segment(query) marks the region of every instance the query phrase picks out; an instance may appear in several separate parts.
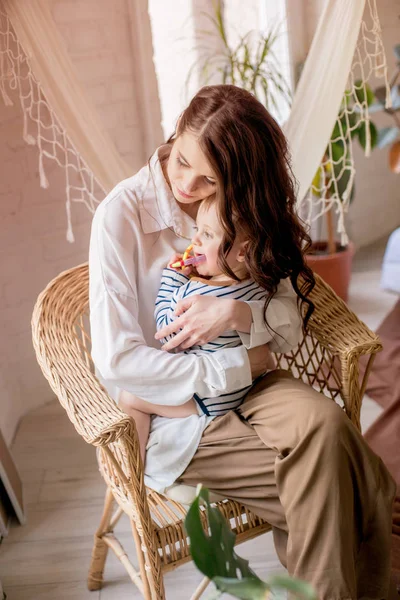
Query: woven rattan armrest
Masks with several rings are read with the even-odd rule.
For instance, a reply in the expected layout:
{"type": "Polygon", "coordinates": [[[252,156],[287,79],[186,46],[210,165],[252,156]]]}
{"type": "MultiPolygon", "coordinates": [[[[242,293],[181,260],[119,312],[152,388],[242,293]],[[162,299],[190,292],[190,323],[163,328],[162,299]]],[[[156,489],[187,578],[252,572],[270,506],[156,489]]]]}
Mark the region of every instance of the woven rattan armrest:
{"type": "Polygon", "coordinates": [[[59,400],[66,410],[70,419],[73,423],[78,432],[87,442],[95,446],[105,447],[112,443],[117,441],[126,435],[136,435],[134,421],[118,408],[116,404],[103,387],[93,375],[87,373],[86,378],[88,389],[86,393],[81,393],[79,397],[75,396],[73,405],[64,403],[59,394],[59,400]]]}
{"type": "Polygon", "coordinates": [[[51,362],[41,355],[41,367],[50,385],[77,431],[87,442],[96,446],[104,446],[120,438],[126,432],[130,419],[122,412],[84,362],[74,361],[71,366],[69,357],[56,367],[55,362],[51,362]]]}
{"type": "Polygon", "coordinates": [[[310,297],[314,304],[316,309],[310,319],[308,327],[309,333],[316,338],[321,346],[326,349],[336,362],[340,362],[341,380],[341,394],[345,405],[346,411],[355,424],[359,427],[359,416],[361,403],[372,362],[376,353],[382,350],[382,345],[378,336],[374,333],[363,323],[319,276],[315,275],[317,283],[310,297]],[[359,375],[359,360],[362,355],[369,355],[361,383],[359,375]]]}
{"type": "MultiPolygon", "coordinates": [[[[145,488],[144,473],[134,421],[122,413],[95,375],[91,352],[88,312],[89,308],[89,271],[86,263],[58,275],[39,296],[32,317],[33,342],[39,364],[50,385],[78,432],[89,443],[97,447],[97,455],[100,471],[107,485],[107,490],[103,517],[95,535],[91,566],[88,581],[89,590],[100,590],[102,583],[104,566],[108,548],[112,548],[146,599],[154,598],[165,599],[162,573],[188,561],[190,552],[184,524],[185,509],[176,502],[145,488]],[[134,568],[113,532],[114,526],[123,512],[130,517],[140,570],[134,568]],[[113,514],[113,505],[115,500],[120,507],[113,514]]],[[[317,275],[317,284],[311,296],[316,308],[310,320],[308,332],[293,351],[284,355],[276,354],[278,366],[291,370],[294,375],[335,400],[342,396],[347,414],[358,428],[361,400],[368,372],[368,364],[363,382],[359,383],[359,359],[361,355],[369,355],[370,359],[382,348],[378,337],[367,328],[317,275]]],[[[243,541],[269,530],[269,525],[232,500],[224,500],[216,504],[230,522],[234,519],[239,541],[243,541]]],[[[193,597],[200,598],[203,582],[193,597]]]]}
{"type": "Polygon", "coordinates": [[[309,328],[315,335],[323,346],[328,347],[337,354],[356,352],[360,354],[368,354],[375,353],[382,348],[378,336],[369,329],[348,307],[345,302],[338,297],[329,285],[324,282],[321,278],[315,275],[317,283],[310,297],[315,306],[315,310],[309,322],[309,328]]]}
{"type": "MultiPolygon", "coordinates": [[[[33,344],[43,373],[79,434],[89,443],[97,447],[97,457],[100,471],[107,485],[107,489],[103,516],[95,536],[88,584],[89,590],[98,590],[102,587],[103,571],[108,548],[112,548],[127,570],[132,580],[147,599],[154,598],[165,599],[163,573],[189,560],[189,545],[183,523],[186,511],[180,504],[146,488],[144,481],[144,472],[134,420],[122,413],[96,376],[91,354],[88,312],[89,308],[89,275],[87,263],[59,274],[38,297],[32,317],[33,344]],[[112,530],[123,512],[130,518],[139,566],[138,571],[131,562],[112,530]],[[113,511],[115,500],[120,507],[113,511]]],[[[239,541],[244,541],[269,530],[271,526],[234,501],[223,500],[217,503],[221,511],[228,511],[227,518],[234,519],[239,541]]],[[[203,582],[193,597],[199,598],[203,582]]]]}
{"type": "Polygon", "coordinates": [[[88,304],[88,270],[86,264],[62,273],[53,280],[39,296],[35,305],[32,317],[32,336],[38,362],[53,391],[58,398],[78,432],[89,443],[99,446],[106,445],[122,436],[131,420],[121,411],[94,374],[94,369],[90,354],[90,340],[85,329],[84,317],[88,304]]]}

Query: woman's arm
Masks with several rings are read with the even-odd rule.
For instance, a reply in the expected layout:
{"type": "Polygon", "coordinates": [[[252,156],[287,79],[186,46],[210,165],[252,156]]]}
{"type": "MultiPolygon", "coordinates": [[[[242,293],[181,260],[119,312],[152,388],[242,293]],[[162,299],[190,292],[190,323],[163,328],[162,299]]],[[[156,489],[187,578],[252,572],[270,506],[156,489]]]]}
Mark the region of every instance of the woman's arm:
{"type": "Polygon", "coordinates": [[[192,398],[194,394],[215,397],[251,384],[252,379],[250,365],[246,350],[243,346],[224,350],[219,350],[211,355],[197,356],[193,354],[170,354],[147,346],[136,316],[136,303],[134,298],[118,293],[104,291],[101,297],[91,309],[92,356],[97,369],[103,378],[143,399],[156,404],[180,405],[192,398]]]}
{"type": "MultiPolygon", "coordinates": [[[[257,375],[257,369],[252,372],[247,352],[244,346],[219,350],[211,355],[169,354],[148,346],[140,324],[141,309],[138,304],[136,277],[138,249],[145,241],[131,192],[128,198],[118,196],[126,191],[118,186],[99,207],[93,220],[89,259],[90,273],[90,316],[92,339],[92,356],[99,373],[105,380],[150,402],[161,404],[181,405],[195,395],[213,397],[250,385],[253,376],[257,375]],[[120,206],[124,201],[126,206],[125,213],[120,206]]],[[[257,360],[251,359],[260,372],[260,353],[257,360]]]]}
{"type": "Polygon", "coordinates": [[[202,345],[217,338],[225,331],[235,329],[234,325],[239,319],[246,328],[246,313],[248,313],[248,331],[250,331],[251,317],[251,310],[246,304],[236,300],[219,298],[214,296],[194,295],[183,299],[178,302],[174,314],[177,319],[157,332],[155,338],[159,340],[177,334],[161,347],[166,351],[174,349],[183,350],[196,345],[202,345]],[[240,313],[236,308],[238,304],[244,304],[240,313]]]}
{"type": "Polygon", "coordinates": [[[245,347],[249,349],[267,343],[272,352],[277,352],[282,353],[287,352],[296,347],[302,338],[303,332],[303,321],[297,303],[297,296],[293,289],[290,279],[280,281],[277,292],[270,302],[266,311],[267,326],[264,320],[264,300],[250,301],[246,303],[251,312],[251,328],[244,330],[239,328],[237,330],[245,347]]]}
{"type": "Polygon", "coordinates": [[[252,301],[243,301],[203,296],[195,296],[186,298],[178,302],[175,312],[176,316],[180,315],[179,325],[176,321],[165,327],[156,334],[156,339],[160,339],[176,333],[162,348],[167,351],[176,348],[185,349],[197,344],[204,344],[219,336],[225,331],[231,329],[237,330],[247,350],[267,343],[272,352],[287,352],[299,343],[302,333],[302,320],[297,305],[297,298],[289,280],[282,280],[279,285],[277,292],[268,305],[266,316],[268,325],[264,321],[264,300],[252,301]]]}

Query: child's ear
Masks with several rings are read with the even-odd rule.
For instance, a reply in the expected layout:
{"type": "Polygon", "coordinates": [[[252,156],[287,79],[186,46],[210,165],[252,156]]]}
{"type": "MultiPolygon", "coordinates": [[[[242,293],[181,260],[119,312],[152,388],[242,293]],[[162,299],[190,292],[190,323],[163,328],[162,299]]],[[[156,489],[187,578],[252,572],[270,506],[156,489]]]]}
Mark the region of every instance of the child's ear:
{"type": "Polygon", "coordinates": [[[248,243],[248,241],[243,241],[245,242],[241,242],[240,244],[236,258],[238,262],[244,262],[245,260],[246,251],[248,243]]]}

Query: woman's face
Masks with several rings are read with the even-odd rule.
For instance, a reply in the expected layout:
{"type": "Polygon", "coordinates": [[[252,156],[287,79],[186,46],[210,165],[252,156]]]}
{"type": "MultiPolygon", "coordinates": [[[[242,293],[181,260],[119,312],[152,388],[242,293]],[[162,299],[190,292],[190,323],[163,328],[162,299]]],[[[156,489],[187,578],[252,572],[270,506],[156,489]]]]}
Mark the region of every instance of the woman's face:
{"type": "Polygon", "coordinates": [[[201,150],[195,134],[186,131],[175,140],[171,152],[168,162],[167,173],[170,185],[174,196],[179,203],[187,205],[200,201],[216,192],[216,176],[210,167],[206,158],[201,150]]]}

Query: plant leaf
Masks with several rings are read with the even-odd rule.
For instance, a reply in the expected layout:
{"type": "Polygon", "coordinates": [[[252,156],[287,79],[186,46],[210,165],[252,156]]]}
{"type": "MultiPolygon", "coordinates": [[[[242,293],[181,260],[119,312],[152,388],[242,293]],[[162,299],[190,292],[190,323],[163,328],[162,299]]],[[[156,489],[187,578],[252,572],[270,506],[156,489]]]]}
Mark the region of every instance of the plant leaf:
{"type": "Polygon", "coordinates": [[[273,575],[269,577],[268,583],[271,589],[284,589],[293,592],[301,598],[305,600],[317,600],[317,596],[312,586],[304,581],[296,580],[286,575],[273,575]]]}
{"type": "Polygon", "coordinates": [[[198,569],[210,579],[217,575],[212,554],[210,539],[205,533],[199,516],[200,510],[200,496],[197,496],[193,502],[185,518],[185,527],[191,541],[191,551],[192,557],[198,569]]]}
{"type": "Polygon", "coordinates": [[[324,170],[322,166],[320,165],[317,170],[313,178],[311,186],[312,186],[312,190],[313,194],[319,197],[320,197],[322,188],[324,183],[324,170]]]}
{"type": "MultiPolygon", "coordinates": [[[[185,84],[187,91],[194,74],[199,74],[201,85],[207,84],[215,77],[214,81],[219,81],[224,84],[228,83],[240,86],[254,94],[266,107],[274,106],[279,114],[282,102],[291,105],[291,89],[279,70],[278,64],[272,47],[278,37],[276,28],[263,35],[255,31],[250,31],[239,37],[239,42],[234,46],[229,45],[225,26],[223,9],[221,0],[215,0],[213,14],[204,11],[200,13],[206,18],[210,26],[210,30],[204,28],[200,31],[202,38],[201,55],[190,68],[185,84]],[[216,53],[212,47],[207,47],[207,38],[209,39],[216,36],[222,41],[223,50],[216,53]]],[[[200,48],[196,47],[197,53],[200,48]]]]}
{"type": "Polygon", "coordinates": [[[249,565],[248,561],[238,556],[233,549],[236,537],[221,512],[210,504],[208,490],[201,487],[185,518],[185,527],[191,541],[191,551],[192,557],[198,569],[211,580],[216,576],[229,577],[236,576],[240,573],[241,578],[247,577],[258,578],[249,565]],[[200,517],[200,500],[205,503],[209,526],[209,536],[204,532],[200,517]]]}
{"type": "Polygon", "coordinates": [[[344,156],[346,148],[344,141],[340,139],[335,142],[331,142],[331,146],[332,158],[334,162],[338,162],[344,156]]]}
{"type": "MultiPolygon", "coordinates": [[[[357,129],[358,133],[358,139],[365,152],[366,148],[366,123],[364,120],[357,129]]],[[[378,138],[378,134],[377,129],[373,122],[369,120],[369,125],[371,145],[372,150],[377,144],[378,138]]]]}
{"type": "MultiPolygon", "coordinates": [[[[310,594],[310,586],[288,576],[276,576],[265,582],[261,580],[249,566],[248,561],[235,554],[234,546],[236,537],[232,531],[229,523],[218,509],[210,504],[208,490],[199,486],[196,497],[189,509],[185,521],[185,527],[190,539],[190,546],[192,557],[196,565],[202,573],[209,577],[220,591],[231,593],[241,600],[265,600],[271,588],[291,590],[295,594],[299,593],[304,600],[316,600],[315,596],[310,594]],[[200,502],[205,506],[205,510],[200,510],[200,502]],[[204,519],[206,513],[208,521],[204,519]]],[[[219,598],[218,592],[213,595],[214,599],[219,598]]]]}
{"type": "MultiPolygon", "coordinates": [[[[336,181],[337,192],[340,199],[344,201],[344,195],[346,191],[349,196],[349,203],[353,202],[355,190],[354,182],[351,190],[347,190],[352,172],[352,167],[350,159],[344,159],[338,163],[334,163],[333,166],[334,177],[336,181]]],[[[336,191],[332,181],[330,192],[332,194],[336,191]]]]}
{"type": "Polygon", "coordinates": [[[266,583],[258,579],[250,578],[244,578],[239,580],[232,578],[216,577],[212,580],[220,591],[229,593],[241,600],[265,600],[268,596],[270,588],[266,583]]]}
{"type": "Polygon", "coordinates": [[[353,132],[355,131],[357,124],[358,119],[356,114],[353,112],[348,112],[347,114],[348,122],[350,129],[350,133],[353,138],[353,132]]]}
{"type": "Polygon", "coordinates": [[[398,44],[394,46],[394,54],[396,58],[397,61],[400,61],[400,44],[398,44]]]}
{"type": "Polygon", "coordinates": [[[344,117],[343,116],[340,120],[340,125],[338,121],[338,119],[335,123],[331,136],[331,140],[335,141],[339,141],[342,137],[342,131],[344,137],[346,134],[347,129],[347,125],[344,117]]]}
{"type": "Polygon", "coordinates": [[[217,27],[217,29],[227,49],[228,47],[229,49],[226,33],[224,21],[222,12],[222,8],[220,0],[218,0],[218,1],[215,7],[215,13],[216,17],[215,20],[217,27]]]}
{"type": "Polygon", "coordinates": [[[377,145],[379,148],[383,148],[396,140],[400,133],[400,129],[397,127],[388,127],[378,130],[378,138],[377,145]]]}
{"type": "Polygon", "coordinates": [[[360,79],[355,81],[354,86],[355,93],[358,100],[361,104],[366,103],[369,107],[375,99],[375,95],[367,82],[364,82],[360,79]]]}

